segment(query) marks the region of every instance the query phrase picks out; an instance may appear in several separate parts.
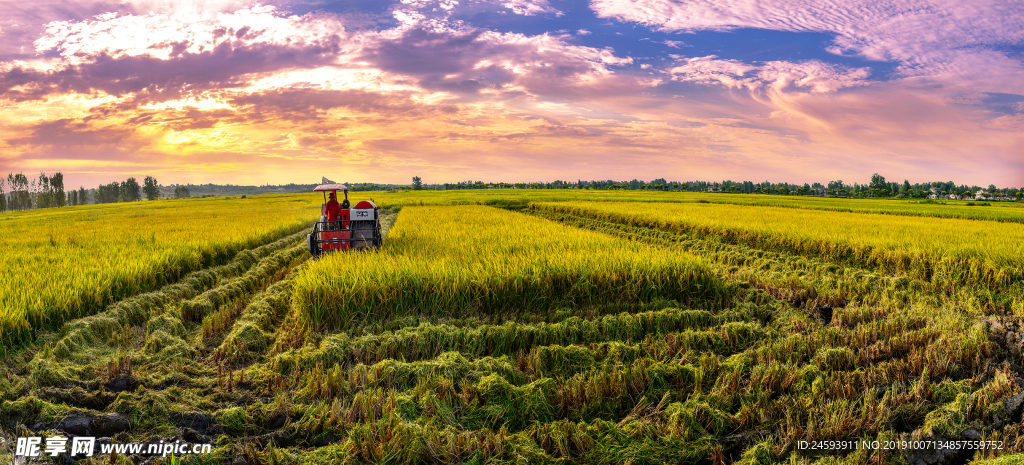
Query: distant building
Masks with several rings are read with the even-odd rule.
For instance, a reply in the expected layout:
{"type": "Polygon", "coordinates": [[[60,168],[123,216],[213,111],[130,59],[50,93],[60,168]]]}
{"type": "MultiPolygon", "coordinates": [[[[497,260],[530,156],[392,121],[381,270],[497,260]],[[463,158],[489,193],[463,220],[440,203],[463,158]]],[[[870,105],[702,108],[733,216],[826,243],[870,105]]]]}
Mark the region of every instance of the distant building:
{"type": "Polygon", "coordinates": [[[984,200],[986,192],[985,190],[980,189],[976,191],[975,195],[975,199],[978,200],[984,200]]]}
{"type": "Polygon", "coordinates": [[[940,190],[936,187],[933,187],[929,189],[930,194],[928,196],[929,199],[936,199],[940,198],[941,194],[940,190]]]}

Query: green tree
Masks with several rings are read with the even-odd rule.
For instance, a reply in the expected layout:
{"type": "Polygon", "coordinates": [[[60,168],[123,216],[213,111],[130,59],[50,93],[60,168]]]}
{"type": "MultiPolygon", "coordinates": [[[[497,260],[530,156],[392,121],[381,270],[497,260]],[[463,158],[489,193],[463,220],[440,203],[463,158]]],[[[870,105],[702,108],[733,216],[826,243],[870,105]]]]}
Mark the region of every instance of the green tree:
{"type": "Polygon", "coordinates": [[[144,180],[144,185],[143,190],[146,196],[147,200],[153,201],[159,199],[160,193],[158,186],[157,181],[154,177],[150,176],[146,176],[144,180]]]}
{"type": "Polygon", "coordinates": [[[185,186],[181,185],[177,185],[174,191],[174,195],[176,199],[189,198],[190,194],[189,189],[185,186]]]}
{"type": "Polygon", "coordinates": [[[120,184],[120,201],[125,202],[129,202],[141,200],[141,187],[133,176],[131,177],[120,184]]]}
{"type": "Polygon", "coordinates": [[[52,197],[52,206],[57,207],[63,207],[66,203],[66,197],[64,188],[63,175],[61,172],[56,172],[50,179],[50,189],[52,197]]]}
{"type": "Polygon", "coordinates": [[[871,181],[869,187],[870,189],[874,189],[881,190],[886,188],[886,181],[884,177],[877,173],[874,173],[871,178],[871,181]]]}
{"type": "Polygon", "coordinates": [[[422,180],[419,176],[414,176],[412,179],[412,184],[413,190],[421,190],[423,189],[423,185],[422,180]]]}
{"type": "Polygon", "coordinates": [[[84,205],[88,204],[88,191],[82,186],[81,185],[78,191],[79,205],[84,205]]]}
{"type": "Polygon", "coordinates": [[[842,180],[835,180],[829,182],[827,186],[827,191],[834,193],[834,195],[840,195],[840,191],[844,190],[844,184],[842,180]]]}
{"type": "Polygon", "coordinates": [[[5,183],[4,179],[0,178],[0,213],[5,212],[6,210],[6,200],[5,187],[5,183]]]}
{"type": "Polygon", "coordinates": [[[39,176],[38,181],[36,184],[36,204],[37,208],[49,208],[57,205],[53,198],[50,180],[50,177],[41,172],[39,176]]]}
{"type": "Polygon", "coordinates": [[[94,203],[98,204],[109,203],[114,203],[120,201],[120,184],[116,182],[113,182],[108,184],[97,186],[94,203]]]}
{"type": "Polygon", "coordinates": [[[10,192],[8,208],[11,210],[15,210],[19,211],[31,208],[31,194],[29,190],[29,182],[27,176],[22,173],[15,174],[10,172],[7,179],[10,192]]]}

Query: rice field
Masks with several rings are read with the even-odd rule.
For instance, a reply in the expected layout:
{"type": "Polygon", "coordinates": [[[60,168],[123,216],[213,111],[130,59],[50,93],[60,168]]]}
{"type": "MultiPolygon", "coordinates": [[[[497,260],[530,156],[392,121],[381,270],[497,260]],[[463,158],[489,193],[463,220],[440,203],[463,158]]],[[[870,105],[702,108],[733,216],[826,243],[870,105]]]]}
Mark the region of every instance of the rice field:
{"type": "Polygon", "coordinates": [[[368,321],[385,320],[409,314],[443,312],[455,317],[476,313],[495,314],[538,313],[561,307],[580,307],[603,303],[637,303],[659,298],[681,300],[718,300],[723,294],[723,285],[698,258],[685,254],[666,255],[643,244],[625,244],[608,237],[485,206],[456,206],[448,207],[405,207],[385,245],[378,254],[331,255],[313,265],[296,281],[295,306],[302,311],[304,325],[315,330],[345,328],[368,321]]]}
{"type": "Polygon", "coordinates": [[[996,221],[1020,223],[1024,222],[1024,202],[983,201],[969,200],[889,199],[848,199],[831,197],[735,194],[694,193],[685,195],[685,201],[701,201],[726,204],[822,210],[840,212],[888,214],[888,215],[933,217],[996,221]]]}
{"type": "Polygon", "coordinates": [[[1024,229],[1013,223],[943,218],[889,216],[771,207],[692,203],[563,202],[530,204],[537,208],[604,219],[766,249],[819,257],[829,261],[872,268],[889,273],[906,273],[915,278],[933,282],[942,287],[980,286],[995,289],[1012,286],[1024,277],[1024,229]]]}
{"type": "Polygon", "coordinates": [[[850,199],[830,197],[770,195],[621,190],[578,190],[558,189],[544,190],[479,189],[473,190],[398,192],[368,192],[380,205],[394,208],[409,205],[449,205],[478,204],[505,206],[530,202],[563,202],[580,201],[589,202],[706,203],[815,210],[855,213],[869,213],[904,216],[951,218],[1019,223],[1024,223],[1024,202],[1009,202],[961,200],[897,199],[850,199]]]}
{"type": "Polygon", "coordinates": [[[3,216],[0,221],[0,269],[4,269],[4,278],[0,284],[0,348],[28,340],[35,330],[97,312],[110,303],[176,281],[189,272],[223,262],[239,252],[282,237],[306,227],[319,205],[314,197],[274,196],[257,199],[195,199],[123,204],[105,204],[45,211],[33,210],[3,216]]]}
{"type": "MultiPolygon", "coordinates": [[[[663,193],[636,193],[636,202],[601,196],[591,201],[545,193],[483,193],[397,193],[372,196],[384,209],[385,246],[379,251],[328,254],[312,262],[304,244],[310,201],[284,196],[295,204],[297,229],[255,238],[172,279],[129,293],[86,315],[35,330],[33,339],[10,348],[0,364],[0,460],[9,459],[14,436],[90,434],[116,441],[181,440],[215,445],[211,455],[183,457],[182,463],[360,464],[364,463],[737,464],[1007,465],[1021,462],[1024,451],[1024,343],[1015,252],[1020,246],[1012,222],[846,212],[822,209],[662,201],[663,193]],[[900,448],[807,448],[807,444],[877,440],[884,444],[931,440],[996,441],[999,449],[935,451],[900,448]],[[957,278],[935,278],[959,262],[973,267],[957,278]],[[965,237],[988,233],[987,247],[976,247],[965,237]],[[827,224],[849,229],[829,235],[827,224]]],[[[78,463],[144,463],[149,456],[94,457],[78,463]]]]}

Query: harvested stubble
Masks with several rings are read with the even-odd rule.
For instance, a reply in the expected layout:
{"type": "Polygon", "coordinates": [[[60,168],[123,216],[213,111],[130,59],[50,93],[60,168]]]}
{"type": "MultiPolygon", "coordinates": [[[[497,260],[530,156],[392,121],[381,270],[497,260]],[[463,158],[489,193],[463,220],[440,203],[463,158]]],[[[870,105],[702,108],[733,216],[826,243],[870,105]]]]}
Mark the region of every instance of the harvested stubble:
{"type": "Polygon", "coordinates": [[[291,375],[294,369],[312,369],[316,364],[351,366],[358,364],[372,364],[389,359],[412,361],[429,359],[450,351],[478,357],[489,356],[514,355],[538,346],[553,345],[579,345],[621,340],[640,340],[655,335],[679,331],[705,329],[732,321],[755,320],[749,313],[731,312],[715,314],[704,310],[688,310],[671,308],[634,314],[623,313],[590,320],[573,317],[554,323],[525,324],[511,321],[498,325],[486,324],[468,327],[427,323],[394,331],[356,336],[343,332],[331,335],[315,348],[304,348],[277,356],[273,361],[274,370],[284,375],[291,375]]]}
{"type": "Polygon", "coordinates": [[[234,323],[230,331],[215,351],[213,357],[215,361],[224,361],[233,365],[262,357],[274,341],[273,334],[279,329],[275,326],[282,321],[290,307],[293,281],[297,273],[293,270],[282,279],[274,283],[248,303],[242,313],[234,323]]]}
{"type": "MultiPolygon", "coordinates": [[[[748,338],[741,333],[757,327],[728,324],[701,333],[732,332],[730,350],[716,356],[713,347],[675,345],[683,333],[663,333],[632,343],[618,340],[627,334],[609,335],[609,341],[582,345],[542,345],[522,349],[514,355],[475,356],[470,353],[445,352],[432,359],[411,362],[388,359],[369,365],[317,360],[314,367],[288,373],[286,386],[298,392],[294,399],[307,405],[285,436],[341,437],[339,461],[352,463],[389,457],[400,464],[427,461],[504,461],[528,455],[541,464],[563,459],[584,464],[632,459],[636,463],[700,463],[711,458],[735,432],[766,430],[764,450],[744,434],[738,436],[746,445],[727,453],[735,460],[754,453],[774,462],[793,452],[797,441],[886,437],[899,439],[892,429],[903,422],[920,426],[912,435],[918,438],[934,433],[955,437],[973,422],[1009,419],[1001,400],[1019,390],[1001,368],[982,381],[975,370],[986,368],[976,356],[992,348],[978,325],[963,340],[955,333],[935,329],[905,354],[898,348],[877,361],[858,357],[847,345],[857,347],[860,335],[871,333],[874,339],[900,344],[900,326],[880,321],[847,333],[839,328],[823,328],[810,334],[748,338]],[[460,449],[443,454],[425,445],[441,438],[466,438],[460,449]],[[556,445],[567,438],[545,428],[570,424],[579,426],[573,444],[556,445]],[[392,444],[393,438],[403,438],[405,445],[392,444]],[[587,426],[605,425],[599,431],[587,426]]],[[[900,453],[880,451],[872,456],[883,463],[899,463],[900,453]]],[[[852,454],[846,458],[855,462],[866,459],[852,454]]],[[[789,457],[804,460],[798,453],[789,457]]]]}
{"type": "Polygon", "coordinates": [[[720,304],[728,294],[727,286],[713,275],[708,265],[689,254],[668,254],[647,245],[621,242],[605,235],[582,231],[531,217],[483,206],[461,206],[453,207],[405,207],[380,253],[333,255],[322,258],[296,279],[294,297],[305,328],[313,330],[351,328],[372,320],[385,320],[408,314],[444,314],[451,317],[480,313],[511,315],[609,303],[630,304],[660,298],[720,304]]]}
{"type": "Polygon", "coordinates": [[[221,283],[215,288],[211,289],[196,297],[188,300],[182,301],[179,306],[182,319],[186,321],[199,321],[211,314],[225,304],[241,298],[245,298],[269,282],[279,270],[298,259],[308,255],[308,251],[304,243],[293,245],[298,237],[292,236],[291,241],[292,247],[267,259],[262,261],[242,275],[230,280],[221,283]]]}

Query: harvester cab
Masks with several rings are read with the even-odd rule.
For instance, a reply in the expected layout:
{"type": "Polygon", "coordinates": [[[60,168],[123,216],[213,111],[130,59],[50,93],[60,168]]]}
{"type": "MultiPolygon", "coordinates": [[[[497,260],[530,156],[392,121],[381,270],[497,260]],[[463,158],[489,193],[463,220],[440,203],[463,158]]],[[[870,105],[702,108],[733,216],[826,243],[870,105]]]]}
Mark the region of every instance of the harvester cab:
{"type": "Polygon", "coordinates": [[[352,208],[349,202],[346,185],[330,183],[317,186],[313,192],[324,192],[324,203],[321,208],[321,215],[318,221],[314,223],[311,233],[306,236],[310,253],[316,258],[326,251],[335,251],[373,249],[379,248],[382,241],[378,207],[371,201],[361,201],[352,208]],[[338,190],[344,194],[344,201],[339,204],[336,198],[338,190]]]}

